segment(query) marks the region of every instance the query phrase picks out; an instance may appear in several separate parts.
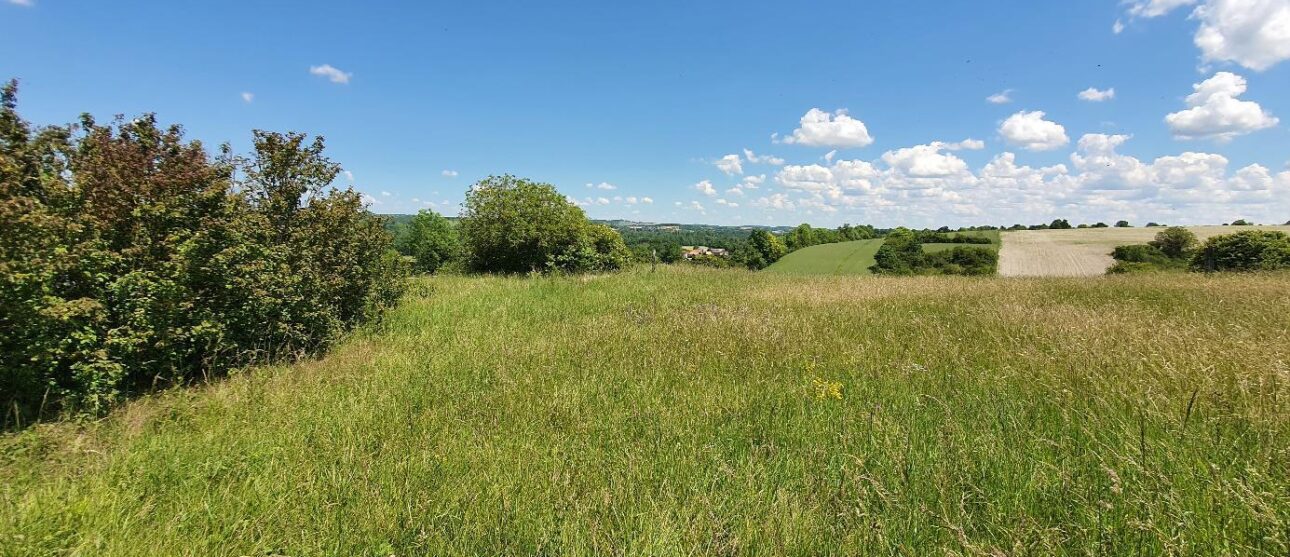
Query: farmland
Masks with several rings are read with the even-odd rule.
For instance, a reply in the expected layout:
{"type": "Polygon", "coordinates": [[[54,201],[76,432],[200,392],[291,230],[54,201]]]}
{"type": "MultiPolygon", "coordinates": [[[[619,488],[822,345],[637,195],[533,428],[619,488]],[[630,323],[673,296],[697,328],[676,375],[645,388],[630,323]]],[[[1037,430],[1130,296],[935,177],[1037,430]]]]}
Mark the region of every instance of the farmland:
{"type": "MultiPolygon", "coordinates": [[[[841,276],[870,275],[869,267],[874,264],[874,256],[883,243],[883,239],[874,239],[816,245],[794,251],[769,267],[767,271],[780,274],[806,276],[818,275],[841,276]]],[[[963,235],[986,237],[992,241],[991,245],[959,244],[924,244],[923,249],[927,252],[941,251],[964,245],[998,249],[1000,237],[998,231],[963,232],[963,235]]]]}
{"type": "Polygon", "coordinates": [[[857,275],[870,275],[869,267],[874,264],[874,255],[882,244],[883,239],[871,239],[818,245],[805,248],[792,252],[766,269],[770,272],[791,275],[834,275],[838,276],[857,275]]]}
{"type": "MultiPolygon", "coordinates": [[[[1162,228],[1087,228],[1085,229],[1013,231],[1003,233],[999,267],[1000,276],[1092,276],[1104,274],[1113,262],[1110,253],[1116,246],[1149,242],[1162,228]]],[[[1290,231],[1290,226],[1195,226],[1188,228],[1202,241],[1209,237],[1243,230],[1256,229],[1290,231]]]]}
{"type": "Polygon", "coordinates": [[[101,421],[43,424],[0,439],[0,555],[155,555],[802,554],[1200,554],[1287,555],[1290,529],[1290,275],[1127,275],[1100,279],[885,278],[817,277],[665,266],[615,274],[557,278],[434,277],[416,279],[403,303],[380,324],[355,333],[324,358],[295,365],[253,368],[203,388],[173,390],[134,400],[101,421]]]}

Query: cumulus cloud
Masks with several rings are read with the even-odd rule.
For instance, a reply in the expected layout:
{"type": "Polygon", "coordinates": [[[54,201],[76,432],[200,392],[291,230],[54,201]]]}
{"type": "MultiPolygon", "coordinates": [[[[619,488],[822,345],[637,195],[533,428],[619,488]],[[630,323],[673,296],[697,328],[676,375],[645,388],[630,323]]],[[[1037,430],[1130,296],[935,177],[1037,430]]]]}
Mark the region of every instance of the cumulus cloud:
{"type": "Polygon", "coordinates": [[[345,72],[328,64],[324,64],[319,66],[311,66],[309,72],[313,75],[327,78],[331,83],[344,84],[348,84],[352,77],[352,73],[345,72]]]}
{"type": "Polygon", "coordinates": [[[1110,88],[1105,90],[1101,90],[1091,87],[1078,93],[1078,99],[1090,102],[1102,102],[1112,100],[1115,96],[1115,88],[1110,88]]]}
{"type": "Polygon", "coordinates": [[[1007,104],[1012,102],[1011,93],[1014,91],[1011,89],[1007,89],[1005,90],[986,97],[986,101],[992,104],[1007,104]]]}
{"type": "Polygon", "coordinates": [[[605,182],[599,183],[587,183],[586,186],[588,188],[610,191],[616,190],[618,186],[605,182]]]}
{"type": "Polygon", "coordinates": [[[241,99],[246,103],[251,103],[254,99],[254,94],[250,92],[242,92],[240,95],[241,99]]]}
{"type": "Polygon", "coordinates": [[[770,155],[763,155],[759,156],[749,149],[745,148],[743,151],[745,159],[750,163],[757,164],[766,164],[778,166],[784,164],[784,159],[770,155]]]}
{"type": "Polygon", "coordinates": [[[817,108],[811,108],[800,120],[800,127],[781,141],[785,143],[829,147],[863,147],[872,144],[874,140],[863,122],[848,115],[846,109],[838,110],[831,114],[817,108]]]}
{"type": "Polygon", "coordinates": [[[392,195],[390,192],[386,191],[381,191],[380,194],[384,197],[388,197],[392,195]]]}
{"type": "Polygon", "coordinates": [[[1194,39],[1206,61],[1230,61],[1256,71],[1263,71],[1280,62],[1290,58],[1290,2],[1283,0],[1210,0],[1195,10],[1193,17],[1201,22],[1194,39]]]}
{"type": "Polygon", "coordinates": [[[1009,144],[1033,151],[1046,151],[1059,148],[1069,143],[1064,127],[1059,124],[1045,119],[1046,112],[1040,111],[1021,111],[1004,120],[999,128],[999,133],[1009,144]]]}
{"type": "Polygon", "coordinates": [[[1194,36],[1194,43],[1201,51],[1204,62],[1232,62],[1256,71],[1262,71],[1290,58],[1290,3],[1285,0],[1163,0],[1136,0],[1129,5],[1128,12],[1131,16],[1149,18],[1162,16],[1177,8],[1199,4],[1191,14],[1191,19],[1198,21],[1199,26],[1194,36]]]}
{"type": "Polygon", "coordinates": [[[639,201],[643,204],[653,204],[653,199],[649,197],[641,197],[639,201]]]}
{"type": "Polygon", "coordinates": [[[442,176],[451,178],[456,177],[460,174],[454,170],[443,170],[441,173],[442,176]]]}
{"type": "Polygon", "coordinates": [[[946,144],[937,142],[926,145],[920,145],[886,152],[882,156],[882,161],[890,167],[910,176],[921,178],[954,176],[966,172],[968,168],[967,163],[961,159],[951,154],[940,152],[948,148],[946,144]]]}
{"type": "Polygon", "coordinates": [[[346,177],[347,181],[352,183],[354,180],[354,174],[350,171],[346,170],[341,173],[346,177]]]}
{"type": "Polygon", "coordinates": [[[695,189],[708,196],[713,197],[717,196],[717,192],[710,180],[704,180],[694,185],[694,189],[695,189]]]}
{"type": "Polygon", "coordinates": [[[11,4],[19,6],[30,7],[34,6],[34,0],[6,0],[11,4]]]}
{"type": "Polygon", "coordinates": [[[1242,77],[1229,72],[1219,72],[1209,79],[1193,85],[1194,92],[1186,98],[1187,109],[1166,115],[1165,120],[1175,137],[1183,139],[1195,139],[1210,138],[1225,142],[1237,136],[1276,126],[1279,120],[1266,111],[1256,102],[1237,99],[1247,90],[1246,80],[1242,77]]]}
{"type": "Polygon", "coordinates": [[[736,154],[729,154],[715,161],[717,168],[727,175],[743,174],[743,171],[740,157],[736,154]]]}

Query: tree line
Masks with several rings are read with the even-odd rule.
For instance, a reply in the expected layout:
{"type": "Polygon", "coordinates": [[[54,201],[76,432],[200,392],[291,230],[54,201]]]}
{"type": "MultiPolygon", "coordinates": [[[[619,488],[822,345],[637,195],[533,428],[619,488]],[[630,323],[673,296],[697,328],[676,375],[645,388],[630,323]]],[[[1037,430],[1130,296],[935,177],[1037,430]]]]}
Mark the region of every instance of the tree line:
{"type": "Polygon", "coordinates": [[[1111,255],[1116,261],[1108,270],[1108,274],[1119,274],[1164,271],[1231,272],[1260,271],[1290,269],[1290,235],[1280,231],[1248,230],[1210,237],[1202,243],[1190,230],[1182,227],[1169,227],[1157,233],[1152,241],[1142,244],[1116,246],[1111,255]]]}

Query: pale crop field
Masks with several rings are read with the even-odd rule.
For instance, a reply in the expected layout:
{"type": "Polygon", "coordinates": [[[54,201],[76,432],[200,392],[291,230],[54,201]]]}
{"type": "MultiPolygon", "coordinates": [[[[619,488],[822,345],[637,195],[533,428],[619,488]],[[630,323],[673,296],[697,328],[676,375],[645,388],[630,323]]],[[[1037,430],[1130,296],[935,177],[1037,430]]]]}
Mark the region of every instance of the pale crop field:
{"type": "MultiPolygon", "coordinates": [[[[1149,243],[1162,228],[1135,227],[1131,228],[1099,228],[1056,230],[1012,231],[1002,233],[1002,247],[1000,251],[999,273],[1003,276],[1042,276],[1069,277],[1102,275],[1114,262],[1109,253],[1118,245],[1149,243]]],[[[1201,241],[1212,236],[1253,229],[1290,231],[1290,226],[1188,226],[1201,241]]]]}
{"type": "Polygon", "coordinates": [[[384,324],[356,335],[320,361],[251,370],[205,387],[176,390],[135,401],[100,422],[47,424],[0,438],[0,555],[168,556],[679,555],[1197,555],[1286,556],[1290,545],[1290,274],[1157,274],[1085,279],[815,277],[667,266],[604,276],[572,278],[423,278],[384,324]]]}

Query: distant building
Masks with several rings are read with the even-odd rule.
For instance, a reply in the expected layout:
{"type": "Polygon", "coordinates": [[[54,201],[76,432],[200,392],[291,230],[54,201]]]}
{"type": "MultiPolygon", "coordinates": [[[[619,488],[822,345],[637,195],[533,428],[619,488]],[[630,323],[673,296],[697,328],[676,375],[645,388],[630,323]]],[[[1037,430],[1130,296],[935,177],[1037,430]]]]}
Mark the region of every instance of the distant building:
{"type": "Polygon", "coordinates": [[[729,257],[729,250],[722,248],[713,248],[705,246],[682,246],[682,256],[686,259],[692,259],[697,256],[729,257]]]}

